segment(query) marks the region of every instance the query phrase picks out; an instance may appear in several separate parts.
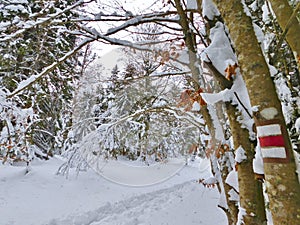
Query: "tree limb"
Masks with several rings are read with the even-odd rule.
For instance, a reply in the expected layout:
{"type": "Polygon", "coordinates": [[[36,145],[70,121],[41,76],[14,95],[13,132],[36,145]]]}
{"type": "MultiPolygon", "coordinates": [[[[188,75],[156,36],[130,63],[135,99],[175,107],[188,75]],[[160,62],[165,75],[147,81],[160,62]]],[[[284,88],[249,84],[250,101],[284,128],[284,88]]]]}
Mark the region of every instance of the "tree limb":
{"type": "Polygon", "coordinates": [[[74,49],[70,51],[65,55],[47,67],[44,68],[42,72],[36,75],[33,75],[26,80],[20,83],[18,87],[18,88],[8,95],[5,97],[10,98],[11,98],[24,90],[32,85],[37,81],[39,80],[45,75],[53,71],[58,65],[66,60],[75,54],[83,47],[93,41],[95,40],[93,39],[87,39],[82,42],[74,49]]]}

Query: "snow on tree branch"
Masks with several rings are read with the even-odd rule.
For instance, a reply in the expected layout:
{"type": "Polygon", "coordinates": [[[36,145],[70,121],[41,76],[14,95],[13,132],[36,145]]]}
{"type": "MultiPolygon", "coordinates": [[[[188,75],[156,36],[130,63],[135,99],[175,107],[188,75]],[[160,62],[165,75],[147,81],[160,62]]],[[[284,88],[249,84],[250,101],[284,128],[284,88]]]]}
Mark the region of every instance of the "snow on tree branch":
{"type": "Polygon", "coordinates": [[[193,116],[189,113],[177,108],[173,107],[165,106],[161,106],[163,107],[157,107],[149,108],[141,110],[136,111],[136,112],[129,115],[123,117],[114,122],[108,124],[104,124],[100,125],[98,129],[103,130],[101,129],[107,130],[114,126],[115,126],[143,114],[151,112],[155,113],[166,112],[172,113],[176,118],[181,120],[185,120],[189,122],[195,126],[199,128],[203,128],[205,126],[204,123],[193,116]]]}
{"type": "Polygon", "coordinates": [[[114,34],[131,26],[134,26],[139,25],[143,23],[156,22],[156,21],[171,22],[178,23],[178,19],[170,19],[162,17],[144,18],[143,16],[140,16],[133,18],[129,20],[125,23],[119,26],[114,28],[110,28],[105,35],[109,36],[110,35],[114,34]]]}
{"type": "Polygon", "coordinates": [[[18,87],[11,93],[8,96],[7,94],[7,98],[11,98],[24,90],[40,79],[45,75],[54,70],[58,65],[66,60],[75,54],[85,46],[94,40],[92,39],[86,39],[82,41],[77,47],[70,51],[62,57],[55,62],[48,66],[44,68],[42,72],[36,75],[33,75],[27,79],[19,83],[18,87]]]}
{"type": "Polygon", "coordinates": [[[12,40],[12,39],[17,37],[21,34],[37,26],[49,23],[55,19],[56,18],[73,9],[86,3],[92,2],[92,0],[87,1],[81,0],[76,3],[70,6],[65,9],[49,15],[45,18],[38,18],[38,20],[34,22],[32,21],[27,21],[30,22],[28,26],[27,24],[24,28],[18,30],[14,33],[7,35],[8,34],[3,34],[4,38],[0,38],[0,42],[3,41],[7,41],[12,40]]]}

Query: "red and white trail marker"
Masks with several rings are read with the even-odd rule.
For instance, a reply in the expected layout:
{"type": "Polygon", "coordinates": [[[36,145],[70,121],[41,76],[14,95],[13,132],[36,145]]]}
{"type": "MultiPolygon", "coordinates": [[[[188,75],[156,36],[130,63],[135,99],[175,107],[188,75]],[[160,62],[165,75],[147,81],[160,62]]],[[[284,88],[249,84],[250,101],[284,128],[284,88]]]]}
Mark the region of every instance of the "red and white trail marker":
{"type": "Polygon", "coordinates": [[[278,124],[269,124],[267,125],[257,126],[257,133],[260,145],[263,158],[280,159],[285,159],[288,157],[287,156],[284,139],[281,129],[281,126],[278,124]]]}

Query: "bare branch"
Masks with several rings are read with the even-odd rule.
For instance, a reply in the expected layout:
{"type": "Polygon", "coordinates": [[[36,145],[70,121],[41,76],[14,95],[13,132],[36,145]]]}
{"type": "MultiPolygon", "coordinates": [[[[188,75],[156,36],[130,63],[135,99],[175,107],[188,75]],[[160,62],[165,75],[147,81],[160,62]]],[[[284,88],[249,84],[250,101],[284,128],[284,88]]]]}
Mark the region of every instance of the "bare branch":
{"type": "Polygon", "coordinates": [[[153,23],[155,23],[168,29],[175,31],[182,32],[182,28],[178,28],[172,27],[166,24],[161,23],[161,22],[156,21],[153,23]]]}
{"type": "MultiPolygon", "coordinates": [[[[164,31],[153,33],[140,32],[136,31],[131,31],[127,29],[124,30],[133,34],[143,35],[154,36],[159,36],[167,34],[169,35],[173,35],[180,36],[180,38],[183,38],[183,35],[174,33],[175,32],[171,33],[173,32],[164,31]]],[[[160,25],[159,23],[158,25],[160,25]]]]}

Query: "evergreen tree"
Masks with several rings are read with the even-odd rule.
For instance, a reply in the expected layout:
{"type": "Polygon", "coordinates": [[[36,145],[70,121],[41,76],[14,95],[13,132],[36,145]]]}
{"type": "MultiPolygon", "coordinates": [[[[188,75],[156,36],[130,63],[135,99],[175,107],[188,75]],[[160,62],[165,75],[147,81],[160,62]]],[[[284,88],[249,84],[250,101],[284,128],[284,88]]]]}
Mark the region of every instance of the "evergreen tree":
{"type": "MultiPolygon", "coordinates": [[[[76,66],[77,61],[74,57],[61,64],[52,72],[44,76],[34,83],[20,94],[13,94],[14,91],[22,87],[25,80],[31,77],[33,82],[36,75],[44,70],[48,66],[62,57],[74,47],[76,43],[76,37],[68,32],[75,27],[68,21],[75,14],[69,10],[64,11],[67,7],[77,1],[39,1],[31,0],[29,1],[6,1],[1,4],[0,19],[1,23],[0,62],[1,87],[16,105],[20,112],[25,111],[32,110],[33,116],[33,120],[29,124],[22,122],[25,127],[22,131],[24,133],[16,132],[19,128],[13,125],[18,123],[19,116],[2,111],[4,118],[12,124],[9,138],[2,138],[1,142],[3,147],[1,154],[14,158],[18,155],[28,155],[29,150],[23,151],[18,146],[21,141],[26,148],[32,148],[32,146],[36,146],[31,157],[35,155],[41,157],[45,158],[59,152],[66,137],[66,130],[71,124],[71,113],[70,108],[73,92],[74,82],[77,78],[76,66]],[[7,148],[8,144],[13,138],[19,142],[12,141],[12,148],[7,148]]],[[[0,128],[7,129],[8,124],[6,124],[0,128]]]]}
{"type": "Polygon", "coordinates": [[[144,65],[140,62],[131,61],[125,68],[124,72],[120,73],[115,65],[112,71],[112,75],[108,82],[99,89],[98,102],[94,108],[97,118],[97,123],[101,132],[101,126],[109,126],[113,124],[108,131],[103,129],[102,134],[104,137],[99,149],[103,149],[106,151],[97,153],[111,157],[125,156],[133,160],[139,159],[148,163],[153,162],[159,159],[158,155],[166,157],[177,157],[185,155],[189,145],[199,142],[198,138],[200,129],[193,125],[188,125],[187,121],[176,118],[176,113],[184,113],[182,112],[176,112],[174,107],[177,103],[176,95],[179,96],[180,90],[170,78],[159,78],[154,79],[149,77],[143,67],[136,68],[135,65],[144,65]],[[123,118],[129,118],[124,121],[123,118]]]}

